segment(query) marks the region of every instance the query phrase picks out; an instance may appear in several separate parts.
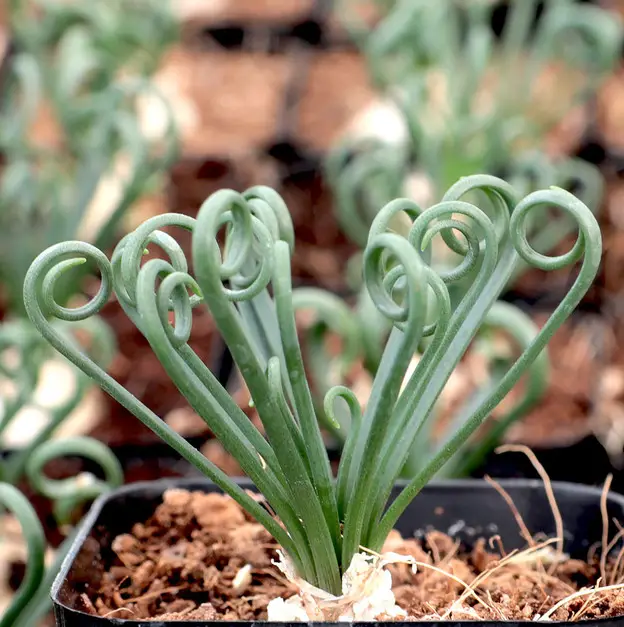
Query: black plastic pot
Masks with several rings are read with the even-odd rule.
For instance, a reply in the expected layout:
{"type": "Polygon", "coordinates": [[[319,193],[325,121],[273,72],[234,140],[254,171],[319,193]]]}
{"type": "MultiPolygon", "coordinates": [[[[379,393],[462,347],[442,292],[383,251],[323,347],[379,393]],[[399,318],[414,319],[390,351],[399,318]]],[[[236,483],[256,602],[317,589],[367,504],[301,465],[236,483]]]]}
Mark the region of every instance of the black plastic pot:
{"type": "MultiPolygon", "coordinates": [[[[52,594],[57,625],[64,627],[94,627],[107,625],[146,626],[146,622],[93,616],[82,612],[81,594],[97,588],[98,566],[101,554],[110,549],[111,542],[119,534],[129,531],[134,523],[147,520],[161,500],[163,492],[174,487],[211,492],[219,489],[208,481],[186,480],[163,480],[124,487],[97,500],[84,522],[52,588],[52,594]]],[[[508,550],[523,545],[516,522],[509,509],[494,489],[482,481],[466,480],[432,483],[413,501],[399,522],[398,529],[405,535],[422,533],[430,528],[451,532],[468,545],[478,537],[499,534],[508,550]]],[[[601,493],[600,489],[555,482],[554,489],[564,522],[565,534],[565,549],[574,557],[584,558],[591,544],[601,541],[602,521],[599,504],[601,493]]],[[[513,480],[500,482],[511,496],[532,533],[554,534],[554,520],[541,482],[530,480],[513,480]]],[[[624,519],[624,497],[612,493],[608,500],[608,519],[624,519]]],[[[153,627],[176,627],[180,625],[207,627],[207,621],[156,621],[147,623],[153,627]]],[[[623,618],[582,622],[585,624],[624,625],[623,618]]],[[[454,622],[457,627],[473,627],[475,622],[454,622]]],[[[248,480],[241,480],[241,486],[253,488],[248,480]]],[[[507,626],[519,623],[500,623],[507,626]]]]}

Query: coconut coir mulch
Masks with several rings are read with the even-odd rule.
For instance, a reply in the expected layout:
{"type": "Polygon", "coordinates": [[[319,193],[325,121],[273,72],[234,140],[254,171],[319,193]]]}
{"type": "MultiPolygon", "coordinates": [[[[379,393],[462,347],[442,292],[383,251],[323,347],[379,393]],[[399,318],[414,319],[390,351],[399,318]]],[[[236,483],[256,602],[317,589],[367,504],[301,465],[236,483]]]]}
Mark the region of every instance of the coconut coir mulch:
{"type": "MultiPolygon", "coordinates": [[[[272,563],[278,547],[269,534],[227,496],[172,489],[165,494],[163,502],[148,521],[134,525],[132,532],[116,537],[98,589],[89,596],[82,594],[83,608],[91,613],[114,618],[179,621],[202,620],[264,620],[268,602],[277,596],[290,597],[295,591],[272,563]]],[[[398,604],[406,610],[411,620],[430,618],[461,619],[530,620],[544,614],[558,603],[583,587],[595,585],[600,575],[600,564],[597,556],[586,562],[568,559],[554,564],[538,559],[537,555],[558,557],[551,544],[543,543],[524,552],[506,553],[499,539],[479,540],[470,551],[442,532],[430,532],[423,539],[403,538],[395,530],[383,549],[413,556],[420,564],[415,575],[406,564],[392,565],[393,588],[398,604]]],[[[624,592],[618,589],[571,598],[548,617],[554,620],[572,620],[614,616],[624,614],[624,592]]],[[[603,582],[615,582],[619,569],[616,559],[603,572],[603,582]]]]}

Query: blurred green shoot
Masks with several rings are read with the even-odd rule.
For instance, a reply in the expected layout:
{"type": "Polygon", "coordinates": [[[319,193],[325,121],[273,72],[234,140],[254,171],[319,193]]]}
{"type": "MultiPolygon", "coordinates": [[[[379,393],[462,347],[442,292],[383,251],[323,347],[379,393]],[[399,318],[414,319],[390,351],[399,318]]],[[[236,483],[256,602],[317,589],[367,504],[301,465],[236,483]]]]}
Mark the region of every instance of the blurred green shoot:
{"type": "Polygon", "coordinates": [[[0,99],[0,150],[4,157],[0,187],[0,277],[10,309],[22,314],[21,288],[28,266],[40,251],[54,243],[81,235],[102,246],[111,246],[125,212],[144,194],[149,191],[177,154],[175,126],[168,106],[148,80],[176,33],[176,24],[166,2],[155,0],[98,0],[87,4],[46,0],[13,1],[9,7],[14,51],[8,61],[8,71],[0,99]],[[141,126],[137,108],[147,101],[159,101],[167,121],[159,137],[147,137],[141,126]],[[41,137],[42,127],[50,137],[41,137]]]}
{"type": "MultiPolygon", "coordinates": [[[[122,483],[122,471],[113,453],[103,444],[89,438],[56,438],[57,432],[83,400],[92,383],[84,373],[68,364],[74,380],[69,382],[67,396],[51,407],[39,401],[37,393],[45,363],[56,357],[33,326],[24,318],[0,325],[0,436],[0,516],[11,514],[17,518],[22,528],[28,552],[28,562],[24,581],[8,609],[0,619],[0,627],[30,627],[47,613],[52,605],[49,596],[50,586],[73,539],[73,531],[57,550],[52,564],[46,569],[43,565],[45,542],[42,528],[32,507],[18,487],[28,483],[33,490],[52,501],[52,510],[59,528],[74,524],[82,505],[112,487],[116,487],[122,483]],[[101,480],[89,473],[59,481],[48,479],[42,470],[49,461],[68,456],[78,456],[89,460],[104,470],[105,479],[101,480]],[[30,439],[19,446],[10,447],[4,440],[10,428],[24,419],[26,409],[33,410],[46,417],[42,427],[33,433],[32,424],[27,425],[30,439]]],[[[95,317],[72,327],[66,323],[58,322],[54,325],[70,344],[87,351],[96,362],[106,369],[117,350],[110,330],[99,318],[95,317]]]]}
{"type": "MultiPolygon", "coordinates": [[[[597,169],[576,159],[548,157],[544,147],[547,135],[571,110],[588,102],[618,61],[623,31],[619,18],[603,9],[573,0],[547,0],[540,15],[537,0],[510,0],[503,33],[498,39],[491,24],[496,3],[488,0],[400,0],[377,3],[382,18],[374,29],[354,19],[359,2],[346,0],[337,4],[351,33],[366,56],[375,85],[395,105],[404,122],[405,138],[397,144],[381,139],[384,129],[370,129],[371,136],[348,137],[328,155],[326,172],[336,198],[337,215],[345,233],[362,248],[377,207],[400,195],[414,197],[409,187],[416,176],[423,204],[437,201],[453,181],[480,171],[504,176],[526,193],[550,184],[575,192],[595,213],[599,210],[603,185],[597,169]]],[[[565,216],[554,221],[547,212],[534,219],[535,247],[543,252],[551,251],[576,228],[565,216]]],[[[515,280],[525,267],[522,263],[510,280],[515,280]]]]}
{"type": "MultiPolygon", "coordinates": [[[[37,492],[52,500],[68,512],[84,503],[89,502],[113,488],[120,486],[123,481],[123,473],[118,461],[107,447],[98,441],[90,438],[80,437],[62,440],[51,440],[40,445],[29,457],[27,471],[30,482],[37,492]],[[74,456],[89,460],[103,471],[104,479],[99,479],[90,473],[84,473],[76,477],[62,480],[52,480],[45,476],[43,469],[47,463],[68,456],[74,456]],[[73,507],[67,508],[68,502],[73,507]]],[[[45,561],[46,542],[43,528],[32,505],[23,493],[12,484],[0,482],[0,516],[10,514],[16,517],[21,527],[27,551],[27,560],[24,578],[9,606],[0,618],[0,627],[31,627],[44,618],[51,608],[50,588],[64,558],[73,542],[76,530],[71,531],[57,551],[52,562],[46,569],[45,561]]]]}

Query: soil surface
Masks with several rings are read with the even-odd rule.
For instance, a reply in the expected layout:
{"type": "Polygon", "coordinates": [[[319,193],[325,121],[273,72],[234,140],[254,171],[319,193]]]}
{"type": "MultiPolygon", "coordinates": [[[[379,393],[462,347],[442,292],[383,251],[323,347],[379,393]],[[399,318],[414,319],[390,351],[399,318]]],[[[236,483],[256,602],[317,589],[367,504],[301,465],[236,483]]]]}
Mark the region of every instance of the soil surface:
{"type": "Polygon", "coordinates": [[[292,262],[292,271],[295,281],[299,283],[312,284],[331,290],[345,290],[345,268],[348,261],[358,249],[347,238],[340,228],[334,212],[331,192],[319,172],[311,172],[291,177],[282,185],[280,191],[290,211],[296,236],[296,242],[292,262]]]}
{"type": "Polygon", "coordinates": [[[371,84],[365,61],[359,53],[347,51],[332,51],[315,54],[311,59],[307,79],[303,88],[297,112],[296,133],[297,140],[308,149],[323,152],[329,150],[340,138],[354,121],[375,99],[375,92],[371,84]]]}
{"type": "MultiPolygon", "coordinates": [[[[278,596],[290,597],[295,591],[272,563],[278,546],[268,533],[227,496],[175,489],[165,493],[163,502],[147,522],[135,524],[131,531],[114,539],[99,589],[81,597],[85,610],[93,614],[128,619],[189,620],[264,620],[269,600],[278,596]]],[[[395,530],[383,550],[413,556],[419,564],[416,574],[405,564],[390,566],[397,603],[414,619],[441,617],[451,620],[467,619],[532,620],[584,587],[595,585],[601,570],[596,554],[586,562],[564,558],[551,547],[536,548],[551,557],[553,563],[544,562],[529,551],[506,553],[500,541],[479,539],[470,551],[442,532],[430,531],[422,539],[402,538],[395,530]],[[466,592],[467,583],[475,592],[466,592]]],[[[624,591],[617,589],[569,599],[548,616],[554,620],[572,620],[609,617],[624,614],[624,591]]],[[[603,581],[618,583],[621,578],[619,560],[613,560],[603,572],[603,581]]]]}
{"type": "MultiPolygon", "coordinates": [[[[592,432],[592,414],[596,388],[600,379],[602,352],[607,341],[605,325],[595,317],[589,316],[578,320],[567,321],[554,335],[548,346],[550,365],[549,386],[542,401],[526,417],[511,428],[507,434],[506,441],[526,444],[532,447],[567,446],[582,439],[592,432]]],[[[534,321],[541,327],[546,323],[547,315],[534,315],[534,321]]]]}
{"type": "Polygon", "coordinates": [[[245,157],[273,141],[282,111],[286,88],[292,72],[291,61],[286,55],[273,55],[261,53],[200,51],[178,46],[169,53],[155,78],[155,83],[170,102],[182,135],[182,149],[185,156],[245,157]]]}

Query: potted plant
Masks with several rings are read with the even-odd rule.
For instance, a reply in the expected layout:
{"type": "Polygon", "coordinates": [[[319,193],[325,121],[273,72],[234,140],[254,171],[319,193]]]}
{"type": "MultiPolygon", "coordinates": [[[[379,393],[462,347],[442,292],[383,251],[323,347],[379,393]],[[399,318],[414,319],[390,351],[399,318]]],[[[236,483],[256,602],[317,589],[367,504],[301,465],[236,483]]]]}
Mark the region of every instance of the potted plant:
{"type": "MultiPolygon", "coordinates": [[[[355,125],[329,154],[326,161],[327,176],[336,197],[337,218],[348,237],[363,248],[372,218],[379,207],[398,195],[408,195],[425,204],[439,200],[450,183],[460,177],[484,171],[497,174],[530,191],[552,184],[575,191],[594,212],[599,212],[604,186],[598,169],[578,159],[568,157],[585,133],[588,121],[565,123],[571,117],[576,119],[617,64],[623,31],[618,17],[600,7],[574,2],[548,4],[540,13],[537,2],[520,0],[507,3],[507,19],[499,39],[492,23],[496,2],[406,2],[383,4],[385,16],[376,28],[355,28],[353,34],[367,60],[375,85],[390,104],[376,103],[377,115],[369,114],[372,123],[355,125]],[[557,76],[557,93],[553,92],[553,76],[557,76]],[[412,36],[416,31],[436,36],[412,36]],[[398,125],[403,131],[390,132],[398,125]]],[[[537,234],[536,250],[547,253],[569,240],[576,226],[564,215],[555,219],[544,212],[530,228],[537,234]]],[[[535,272],[528,293],[553,292],[535,287],[544,284],[544,276],[535,272]]],[[[556,289],[566,289],[567,273],[554,273],[556,289]]],[[[509,281],[513,285],[528,268],[520,263],[509,281]]],[[[344,20],[354,18],[345,9],[344,20]]]]}
{"type": "MultiPolygon", "coordinates": [[[[32,260],[50,244],[79,237],[105,248],[114,244],[131,207],[163,185],[162,177],[177,155],[177,133],[168,105],[149,79],[176,33],[176,24],[166,2],[114,0],[89,7],[74,3],[11,3],[6,12],[12,30],[12,53],[4,65],[0,109],[0,152],[3,158],[0,191],[0,281],[3,287],[0,304],[5,319],[23,327],[27,326],[21,293],[24,276],[32,260]],[[156,115],[144,116],[144,110],[156,111],[156,115]]],[[[59,295],[61,302],[75,289],[71,283],[64,285],[65,296],[59,295]]],[[[102,315],[114,324],[113,305],[102,315]]],[[[114,444],[110,432],[97,435],[114,444]]],[[[9,336],[15,327],[10,325],[2,335],[9,336]]]]}
{"type": "MultiPolygon", "coordinates": [[[[294,600],[273,606],[283,621],[305,614],[311,621],[334,615],[341,602],[341,590],[356,570],[381,572],[385,558],[377,556],[393,528],[419,492],[465,442],[543,350],[553,332],[568,317],[590,285],[598,269],[601,253],[600,230],[589,208],[569,193],[557,188],[535,192],[520,200],[512,187],[496,177],[480,175],[460,179],[439,203],[423,211],[410,200],[397,199],[382,209],[373,222],[364,256],[364,280],[374,304],[393,324],[365,413],[348,387],[334,386],[325,397],[326,414],[331,418],[337,401],[347,403],[353,424],[334,480],[306,379],[295,323],[290,268],[294,238],[287,208],[276,192],[260,186],[241,194],[226,189],[210,196],[195,219],[171,213],[147,220],[118,244],[111,261],[91,244],[70,241],[49,248],[32,264],[24,284],[25,307],[32,322],[52,345],[165,440],[266,529],[283,550],[281,567],[299,590],[294,600]],[[546,270],[581,261],[579,274],[568,295],[520,357],[438,452],[390,499],[395,482],[444,385],[513,271],[518,258],[546,270]],[[219,470],[79,350],[65,342],[48,319],[83,320],[96,313],[114,293],[149,342],[173,381],[263,495],[255,497],[219,470]],[[259,414],[266,437],[251,422],[187,344],[195,306],[207,305],[248,387],[259,414]],[[550,258],[535,252],[527,241],[525,228],[530,212],[546,205],[558,207],[575,218],[580,232],[574,248],[564,256],[550,258]],[[76,308],[63,307],[54,300],[54,286],[65,273],[86,262],[101,274],[101,288],[89,302],[76,308]],[[428,265],[431,240],[437,235],[463,259],[458,267],[439,275],[428,265]],[[162,230],[165,226],[192,230],[193,275],[174,238],[162,230]],[[453,311],[447,285],[478,269],[473,285],[453,311]],[[393,217],[405,211],[413,222],[407,238],[389,231],[393,217]],[[403,381],[412,357],[426,337],[429,344],[413,374],[403,381]],[[493,217],[463,199],[479,190],[493,217]],[[164,251],[168,258],[142,259],[152,244],[164,251]],[[330,601],[325,615],[323,599],[330,601]]],[[[351,604],[350,616],[403,615],[388,592],[385,574],[375,591],[358,598],[364,605],[351,604]]]]}
{"type": "MultiPolygon", "coordinates": [[[[119,487],[123,482],[123,473],[118,461],[106,446],[94,439],[82,437],[57,440],[49,440],[40,444],[30,452],[25,470],[32,486],[36,492],[53,501],[54,513],[60,527],[72,524],[77,509],[113,488],[119,487]],[[51,461],[68,456],[79,456],[88,460],[103,470],[105,479],[97,479],[91,472],[84,472],[75,477],[61,480],[50,479],[44,475],[44,466],[51,461]]],[[[55,550],[54,559],[47,566],[44,560],[46,547],[45,532],[33,507],[26,496],[15,485],[6,482],[9,477],[2,475],[0,479],[0,505],[6,517],[6,511],[16,518],[21,528],[27,549],[26,568],[24,578],[11,602],[0,617],[0,627],[28,627],[38,622],[51,610],[52,604],[49,595],[50,587],[60,568],[62,562],[74,542],[76,529],[71,530],[59,548],[55,550]]]]}

